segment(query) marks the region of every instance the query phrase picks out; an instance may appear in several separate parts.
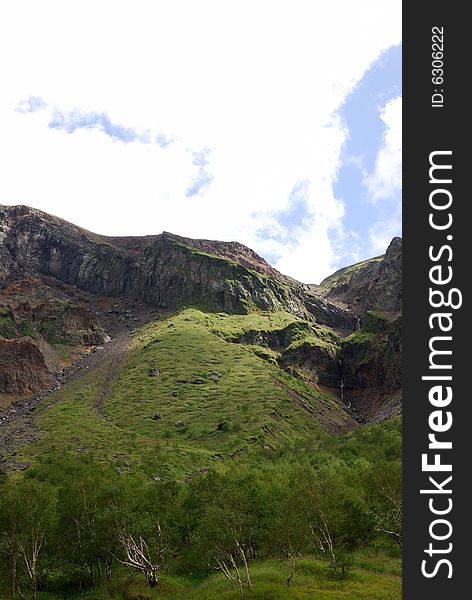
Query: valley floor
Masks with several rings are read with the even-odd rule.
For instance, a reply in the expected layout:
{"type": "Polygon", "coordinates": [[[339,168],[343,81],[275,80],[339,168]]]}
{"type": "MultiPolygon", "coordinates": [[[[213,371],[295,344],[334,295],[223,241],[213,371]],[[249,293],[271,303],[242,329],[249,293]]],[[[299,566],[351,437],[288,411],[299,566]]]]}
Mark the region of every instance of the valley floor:
{"type": "MultiPolygon", "coordinates": [[[[328,565],[308,558],[300,560],[289,588],[286,581],[291,569],[282,562],[273,560],[256,563],[251,568],[252,590],[244,589],[244,600],[400,600],[402,596],[401,589],[401,559],[366,550],[358,553],[354,560],[354,568],[345,579],[334,579],[328,565]]],[[[238,600],[239,596],[236,582],[227,580],[222,574],[218,573],[205,579],[195,579],[166,575],[162,576],[159,585],[152,590],[140,581],[139,576],[118,578],[79,597],[92,600],[238,600]]],[[[38,600],[60,600],[63,596],[43,592],[38,595],[38,600]]]]}

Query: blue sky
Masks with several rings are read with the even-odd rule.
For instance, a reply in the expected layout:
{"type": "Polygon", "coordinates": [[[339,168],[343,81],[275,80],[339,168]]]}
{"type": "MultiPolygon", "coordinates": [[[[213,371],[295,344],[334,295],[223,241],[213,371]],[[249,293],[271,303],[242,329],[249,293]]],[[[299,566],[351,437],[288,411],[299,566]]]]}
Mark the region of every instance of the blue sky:
{"type": "Polygon", "coordinates": [[[190,197],[200,195],[209,187],[213,180],[213,175],[207,171],[206,167],[209,163],[208,156],[212,150],[206,148],[202,150],[192,153],[192,163],[198,167],[198,172],[194,179],[190,183],[186,191],[186,197],[190,197]]]}
{"type": "MultiPolygon", "coordinates": [[[[390,222],[396,218],[392,231],[393,235],[401,235],[399,216],[399,208],[401,204],[401,184],[384,194],[380,201],[374,202],[368,185],[369,177],[375,170],[377,157],[385,142],[386,124],[381,118],[382,109],[390,102],[401,97],[401,45],[396,45],[385,51],[372,65],[339,110],[340,117],[347,130],[347,138],[342,149],[338,175],[333,187],[336,197],[344,199],[346,208],[344,224],[346,231],[355,233],[360,258],[366,258],[372,250],[372,242],[369,238],[370,229],[380,221],[390,222]]],[[[353,249],[347,246],[346,253],[353,249]]]]}
{"type": "Polygon", "coordinates": [[[329,4],[311,0],[222,2],[218,0],[142,0],[130,11],[124,2],[82,0],[71,23],[69,6],[59,0],[0,4],[0,53],[12,58],[1,66],[0,126],[1,204],[28,204],[57,215],[90,230],[109,235],[146,235],[169,231],[188,237],[240,241],[255,250],[281,271],[300,280],[315,283],[343,265],[383,252],[392,236],[400,234],[401,218],[401,0],[333,0],[329,4]],[[27,4],[29,19],[23,19],[27,4]]]}

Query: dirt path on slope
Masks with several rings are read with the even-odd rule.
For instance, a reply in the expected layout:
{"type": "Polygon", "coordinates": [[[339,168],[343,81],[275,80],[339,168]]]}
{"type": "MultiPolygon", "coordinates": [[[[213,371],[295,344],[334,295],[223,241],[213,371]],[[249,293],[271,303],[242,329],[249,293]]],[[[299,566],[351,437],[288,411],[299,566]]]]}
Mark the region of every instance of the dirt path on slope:
{"type": "Polygon", "coordinates": [[[118,324],[115,318],[101,315],[106,329],[114,337],[102,347],[97,347],[55,375],[55,382],[51,388],[40,392],[27,398],[23,398],[9,405],[6,409],[0,410],[0,472],[19,471],[26,469],[30,464],[16,457],[21,448],[34,443],[40,439],[41,432],[37,424],[37,408],[45,403],[52,405],[61,401],[61,394],[54,394],[68,383],[81,376],[88,370],[96,370],[106,374],[92,406],[103,416],[103,408],[105,399],[130,346],[137,329],[154,318],[156,314],[156,308],[140,305],[138,313],[132,324],[118,324]]]}
{"type": "Polygon", "coordinates": [[[92,405],[101,417],[104,413],[104,402],[109,393],[110,387],[116,377],[121,366],[124,360],[130,345],[131,339],[129,335],[123,334],[107,345],[112,347],[98,351],[100,365],[94,365],[93,362],[88,366],[93,367],[98,366],[105,373],[105,377],[95,398],[92,405]]]}
{"type": "Polygon", "coordinates": [[[108,342],[103,348],[99,347],[82,357],[70,366],[57,374],[54,385],[50,388],[26,399],[19,400],[0,413],[0,472],[24,470],[29,464],[15,458],[16,453],[23,447],[37,441],[41,436],[36,417],[38,407],[46,402],[50,405],[60,402],[61,397],[58,393],[56,399],[54,394],[69,382],[79,377],[88,370],[98,370],[106,372],[104,381],[93,404],[99,414],[103,414],[103,403],[108,391],[111,382],[115,376],[125,356],[132,338],[131,333],[125,332],[108,342]]]}

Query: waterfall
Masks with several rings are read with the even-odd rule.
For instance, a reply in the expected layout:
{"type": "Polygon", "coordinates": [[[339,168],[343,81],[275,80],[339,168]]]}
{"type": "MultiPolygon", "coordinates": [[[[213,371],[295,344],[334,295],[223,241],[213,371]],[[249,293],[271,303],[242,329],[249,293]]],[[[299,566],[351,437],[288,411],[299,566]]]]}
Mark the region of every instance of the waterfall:
{"type": "Polygon", "coordinates": [[[344,400],[344,385],[343,376],[342,361],[340,358],[338,361],[340,369],[340,394],[341,400],[344,400]]]}
{"type": "Polygon", "coordinates": [[[360,330],[361,327],[360,320],[359,316],[356,316],[356,330],[360,330]]]}
{"type": "MultiPolygon", "coordinates": [[[[338,360],[338,361],[340,368],[340,397],[343,402],[344,400],[344,383],[343,374],[342,359],[338,360]]],[[[348,403],[348,408],[351,408],[351,400],[349,400],[348,403]]]]}

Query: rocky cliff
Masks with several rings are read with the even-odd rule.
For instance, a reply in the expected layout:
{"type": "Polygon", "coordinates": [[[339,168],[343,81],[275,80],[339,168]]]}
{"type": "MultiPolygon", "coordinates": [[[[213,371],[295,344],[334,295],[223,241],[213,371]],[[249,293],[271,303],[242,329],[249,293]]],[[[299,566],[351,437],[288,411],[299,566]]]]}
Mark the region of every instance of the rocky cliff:
{"type": "Polygon", "coordinates": [[[339,270],[321,283],[321,287],[327,299],[341,304],[350,310],[360,315],[364,315],[369,310],[375,310],[386,311],[396,315],[401,313],[402,289],[402,238],[395,237],[391,242],[384,255],[339,270]]]}
{"type": "Polygon", "coordinates": [[[280,274],[255,253],[241,244],[187,239],[167,233],[155,236],[127,238],[109,238],[91,233],[38,210],[23,206],[13,207],[0,207],[0,271],[4,279],[19,274],[45,275],[93,294],[142,300],[162,308],[177,308],[188,305],[199,305],[211,310],[245,314],[253,308],[272,310],[284,308],[300,316],[310,314],[329,325],[347,328],[353,327],[352,315],[317,295],[308,298],[300,284],[280,274]]]}

